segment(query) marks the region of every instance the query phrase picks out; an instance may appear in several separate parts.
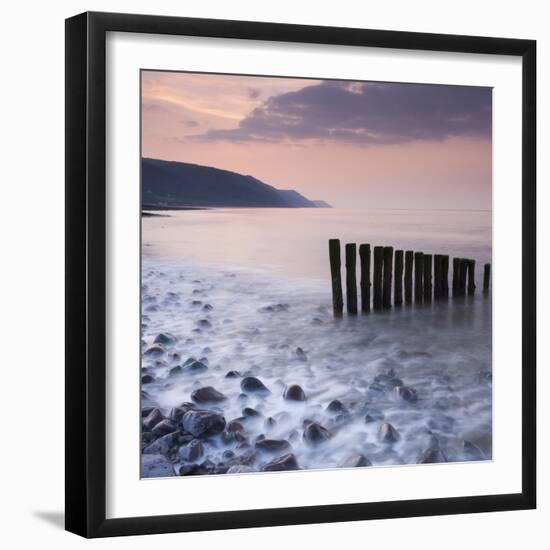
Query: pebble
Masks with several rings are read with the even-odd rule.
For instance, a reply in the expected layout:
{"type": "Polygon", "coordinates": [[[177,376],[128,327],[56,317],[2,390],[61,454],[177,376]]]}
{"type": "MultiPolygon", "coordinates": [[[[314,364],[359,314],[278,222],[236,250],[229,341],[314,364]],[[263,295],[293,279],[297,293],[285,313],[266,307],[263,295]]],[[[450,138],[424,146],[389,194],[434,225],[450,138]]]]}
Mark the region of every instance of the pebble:
{"type": "Polygon", "coordinates": [[[206,386],[196,390],[191,393],[191,399],[199,404],[219,402],[227,400],[226,396],[211,386],[206,386]]]}
{"type": "Polygon", "coordinates": [[[203,328],[211,328],[212,326],[212,325],[209,320],[205,319],[200,319],[202,320],[198,320],[196,324],[200,327],[203,328]]]}
{"type": "Polygon", "coordinates": [[[175,434],[178,432],[172,432],[161,437],[156,440],[149,445],[143,450],[143,454],[158,454],[168,456],[173,450],[175,439],[175,434]]]}
{"type": "Polygon", "coordinates": [[[295,352],[297,359],[304,362],[308,360],[307,356],[303,349],[301,347],[297,347],[295,351],[295,352]]]}
{"type": "Polygon", "coordinates": [[[330,439],[331,435],[329,431],[318,423],[313,422],[308,424],[303,433],[303,437],[304,441],[310,445],[318,445],[327,441],[330,439]]]}
{"type": "Polygon", "coordinates": [[[387,443],[392,443],[396,442],[400,439],[400,435],[396,429],[392,425],[388,423],[382,423],[379,429],[378,434],[378,438],[380,442],[387,443]]]}
{"type": "Polygon", "coordinates": [[[178,451],[179,457],[185,461],[191,462],[195,462],[203,456],[204,452],[204,446],[202,442],[198,439],[193,439],[186,445],[181,446],[178,451]]]}
{"type": "Polygon", "coordinates": [[[154,426],[163,419],[163,416],[159,409],[155,407],[150,412],[145,418],[142,423],[144,430],[151,431],[154,426]]]}
{"type": "Polygon", "coordinates": [[[232,370],[233,371],[229,371],[225,376],[227,378],[238,378],[241,376],[239,372],[238,371],[232,370]]]}
{"type": "Polygon", "coordinates": [[[171,463],[163,456],[159,454],[146,454],[141,457],[141,478],[162,477],[170,477],[175,476],[174,468],[171,463]]]}
{"type": "Polygon", "coordinates": [[[184,430],[196,437],[200,437],[206,435],[211,435],[220,433],[224,430],[226,423],[225,418],[218,413],[209,410],[201,409],[191,409],[184,414],[181,420],[181,424],[184,430]]]}
{"type": "Polygon", "coordinates": [[[285,400],[294,401],[306,401],[306,397],[305,393],[302,388],[298,385],[290,385],[285,391],[283,396],[285,400]]]}
{"type": "Polygon", "coordinates": [[[334,414],[342,413],[347,411],[345,407],[342,402],[336,399],[332,401],[331,401],[327,407],[327,412],[334,414]]]}
{"type": "Polygon", "coordinates": [[[161,356],[164,352],[164,348],[162,346],[158,345],[153,345],[146,350],[143,355],[146,357],[157,357],[161,356]]]}
{"type": "Polygon", "coordinates": [[[242,391],[249,393],[272,393],[268,389],[257,377],[247,376],[241,380],[240,384],[242,391]]]}
{"type": "Polygon", "coordinates": [[[429,464],[447,462],[447,458],[441,449],[437,448],[427,448],[418,460],[417,464],[429,464]]]}
{"type": "Polygon", "coordinates": [[[152,375],[148,374],[147,374],[142,376],[141,381],[142,384],[149,384],[153,382],[154,382],[155,379],[152,375]]]}
{"type": "Polygon", "coordinates": [[[254,469],[249,466],[245,465],[238,464],[230,467],[227,471],[228,474],[232,474],[249,473],[254,472],[254,469]]]}
{"type": "Polygon", "coordinates": [[[154,344],[171,345],[175,345],[176,341],[177,340],[175,336],[169,333],[161,333],[156,336],[154,340],[154,344]]]}
{"type": "Polygon", "coordinates": [[[242,411],[243,416],[246,417],[258,417],[263,415],[260,412],[253,408],[249,407],[245,407],[242,411]]]}
{"type": "Polygon", "coordinates": [[[262,471],[267,472],[281,471],[290,470],[296,470],[300,469],[295,455],[291,453],[288,453],[271,461],[266,464],[262,467],[262,471]]]}
{"type": "Polygon", "coordinates": [[[152,432],[157,438],[168,434],[176,431],[176,426],[171,420],[167,419],[163,419],[153,427],[152,432]]]}
{"type": "Polygon", "coordinates": [[[339,467],[346,468],[350,468],[361,467],[372,466],[372,464],[368,458],[360,454],[356,454],[358,455],[353,455],[344,460],[339,467]]]}
{"type": "Polygon", "coordinates": [[[266,438],[256,441],[255,446],[256,449],[267,452],[274,453],[286,450],[290,448],[290,444],[286,440],[264,439],[266,438]]]}
{"type": "Polygon", "coordinates": [[[182,368],[183,372],[191,374],[197,374],[208,370],[208,366],[203,362],[199,360],[192,359],[187,361],[182,368]]]}

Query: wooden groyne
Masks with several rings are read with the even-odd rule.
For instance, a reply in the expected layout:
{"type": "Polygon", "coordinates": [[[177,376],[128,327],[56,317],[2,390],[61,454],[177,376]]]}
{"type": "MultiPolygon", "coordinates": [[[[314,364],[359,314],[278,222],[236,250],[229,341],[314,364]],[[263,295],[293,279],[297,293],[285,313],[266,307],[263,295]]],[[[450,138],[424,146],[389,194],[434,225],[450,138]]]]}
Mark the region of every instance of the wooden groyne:
{"type": "MultiPolygon", "coordinates": [[[[359,257],[360,281],[360,308],[362,313],[406,305],[428,303],[449,298],[449,273],[450,259],[448,255],[438,254],[428,254],[420,251],[400,250],[390,246],[373,246],[371,262],[371,244],[345,243],[346,293],[346,304],[348,315],[358,315],[357,264],[357,253],[359,257]]],[[[452,259],[452,297],[459,297],[474,294],[476,289],[475,278],[475,260],[466,258],[456,257],[452,259]]],[[[339,239],[329,239],[329,254],[332,288],[333,308],[335,316],[343,316],[343,296],[341,266],[341,247],[339,239]]],[[[491,264],[484,264],[483,289],[484,295],[489,292],[491,272],[491,264]]]]}

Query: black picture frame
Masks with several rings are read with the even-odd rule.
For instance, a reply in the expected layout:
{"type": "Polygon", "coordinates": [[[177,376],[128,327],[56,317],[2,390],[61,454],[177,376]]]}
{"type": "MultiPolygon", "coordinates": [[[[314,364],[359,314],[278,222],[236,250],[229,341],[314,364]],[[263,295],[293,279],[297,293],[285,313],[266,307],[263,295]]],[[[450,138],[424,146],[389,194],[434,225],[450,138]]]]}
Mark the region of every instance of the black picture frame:
{"type": "Polygon", "coordinates": [[[536,507],[536,60],[536,41],[526,40],[265,23],[106,13],[84,13],[66,20],[66,529],[83,537],[99,537],[329,522],[529,509],[536,507]],[[522,320],[522,348],[522,492],[515,494],[318,506],[106,519],[106,441],[106,361],[106,158],[105,147],[106,35],[109,31],[322,44],[505,55],[521,57],[523,74],[522,169],[523,260],[522,320]]]}

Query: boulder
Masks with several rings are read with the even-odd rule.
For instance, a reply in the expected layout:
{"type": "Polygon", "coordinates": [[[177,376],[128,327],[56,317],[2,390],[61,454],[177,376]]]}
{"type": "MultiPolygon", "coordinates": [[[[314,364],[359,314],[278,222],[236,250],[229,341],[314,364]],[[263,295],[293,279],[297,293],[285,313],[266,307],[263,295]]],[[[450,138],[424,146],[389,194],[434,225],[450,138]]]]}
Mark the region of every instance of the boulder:
{"type": "Polygon", "coordinates": [[[427,464],[440,463],[447,462],[447,458],[441,449],[437,448],[427,448],[420,457],[417,462],[419,464],[427,464]]]}
{"type": "Polygon", "coordinates": [[[189,374],[195,374],[207,371],[209,367],[203,362],[198,360],[192,359],[188,359],[182,368],[182,372],[189,374]]]}
{"type": "Polygon", "coordinates": [[[204,452],[204,446],[202,442],[198,439],[194,439],[186,445],[180,447],[178,451],[178,455],[182,460],[190,462],[195,462],[203,456],[204,452]]]}
{"type": "Polygon", "coordinates": [[[150,374],[146,374],[142,376],[141,381],[142,384],[149,384],[153,382],[154,382],[155,378],[151,375],[150,374]]]}
{"type": "Polygon", "coordinates": [[[147,349],[143,354],[145,357],[152,358],[160,357],[164,352],[165,351],[163,347],[161,345],[155,344],[147,349]]]}
{"type": "Polygon", "coordinates": [[[167,456],[174,451],[175,441],[175,437],[178,432],[172,432],[161,437],[157,439],[149,445],[143,449],[143,454],[157,454],[167,456]]]}
{"type": "Polygon", "coordinates": [[[305,393],[302,388],[298,385],[290,385],[285,391],[283,395],[284,399],[291,401],[306,401],[306,397],[305,393]]]}
{"type": "Polygon", "coordinates": [[[382,423],[379,429],[378,434],[378,438],[380,442],[387,443],[392,443],[396,442],[400,439],[400,435],[396,429],[392,425],[388,423],[382,423]]]}
{"type": "Polygon", "coordinates": [[[291,447],[287,440],[282,440],[268,439],[262,438],[264,439],[257,440],[255,444],[255,448],[262,451],[270,453],[276,453],[287,450],[291,447]]]}
{"type": "Polygon", "coordinates": [[[291,453],[288,453],[269,462],[262,467],[262,471],[266,472],[270,472],[290,470],[296,470],[300,469],[297,461],[295,455],[291,453]]]}
{"type": "Polygon", "coordinates": [[[207,403],[214,403],[224,401],[227,399],[226,396],[211,386],[206,386],[196,390],[191,393],[191,399],[196,402],[200,404],[207,403]]]}
{"type": "Polygon", "coordinates": [[[171,420],[167,419],[163,419],[153,427],[152,432],[157,438],[176,431],[176,426],[171,420]]]}
{"type": "Polygon", "coordinates": [[[151,454],[147,455],[142,455],[141,460],[141,478],[166,477],[170,477],[175,476],[174,468],[170,462],[163,456],[159,454],[151,454]]]}
{"type": "Polygon", "coordinates": [[[323,443],[329,440],[331,436],[330,432],[325,428],[319,424],[315,422],[310,422],[305,428],[303,434],[303,438],[306,443],[310,445],[318,445],[323,443]]]}
{"type": "Polygon", "coordinates": [[[199,468],[198,464],[185,462],[183,463],[177,467],[178,474],[181,476],[194,474],[199,468]]]}
{"type": "Polygon", "coordinates": [[[350,468],[361,467],[372,466],[372,464],[368,458],[360,454],[356,454],[358,455],[353,455],[344,460],[339,467],[346,468],[350,468]]]}
{"type": "Polygon", "coordinates": [[[170,369],[169,374],[171,376],[175,376],[182,373],[183,371],[183,367],[179,365],[170,369]]]}
{"type": "Polygon", "coordinates": [[[161,333],[156,336],[154,340],[154,344],[169,345],[173,345],[175,344],[177,339],[174,335],[167,333],[161,333]]]}
{"type": "Polygon", "coordinates": [[[202,409],[191,409],[184,414],[181,420],[181,425],[185,431],[197,437],[206,436],[220,433],[224,430],[226,422],[224,417],[220,414],[213,411],[202,409]]]}
{"type": "Polygon", "coordinates": [[[245,407],[242,411],[243,416],[246,417],[256,417],[263,416],[260,412],[253,408],[249,407],[245,407]]]}
{"type": "Polygon", "coordinates": [[[227,378],[238,378],[241,376],[239,372],[238,371],[232,370],[233,371],[229,371],[225,376],[227,378]]]}
{"type": "Polygon", "coordinates": [[[143,428],[147,431],[151,431],[154,426],[158,423],[164,418],[162,414],[159,409],[155,407],[149,413],[142,421],[143,428]]]}
{"type": "Polygon", "coordinates": [[[332,401],[331,401],[327,407],[327,412],[334,414],[344,413],[348,411],[346,409],[342,402],[336,399],[332,401]]]}
{"type": "Polygon", "coordinates": [[[212,325],[208,319],[201,319],[196,322],[196,323],[198,327],[203,328],[211,328],[212,326],[212,325]]]}
{"type": "Polygon", "coordinates": [[[262,394],[271,393],[267,387],[257,378],[252,376],[247,376],[241,380],[240,386],[243,392],[250,393],[257,393],[262,394]]]}
{"type": "Polygon", "coordinates": [[[249,466],[245,465],[237,464],[232,466],[227,470],[228,475],[229,474],[237,474],[254,472],[254,469],[249,466]]]}

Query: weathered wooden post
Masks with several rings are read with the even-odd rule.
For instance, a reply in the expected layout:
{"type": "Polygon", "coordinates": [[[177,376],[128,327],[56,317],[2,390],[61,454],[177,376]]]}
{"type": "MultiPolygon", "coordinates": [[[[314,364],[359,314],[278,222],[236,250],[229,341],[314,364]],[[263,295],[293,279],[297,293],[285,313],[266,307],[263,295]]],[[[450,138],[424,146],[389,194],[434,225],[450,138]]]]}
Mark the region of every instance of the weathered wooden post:
{"type": "Polygon", "coordinates": [[[442,258],[441,267],[442,291],[442,298],[448,298],[449,294],[449,284],[448,280],[449,266],[449,256],[443,254],[442,258]]]}
{"type": "Polygon", "coordinates": [[[483,290],[484,294],[489,292],[490,279],[491,271],[491,265],[492,264],[488,263],[484,265],[483,290]]]}
{"type": "Polygon", "coordinates": [[[469,261],[468,259],[467,269],[468,279],[467,288],[468,294],[474,294],[475,292],[476,285],[475,284],[475,260],[470,259],[469,261]]]}
{"type": "Polygon", "coordinates": [[[380,310],[382,307],[382,278],[383,256],[383,246],[375,246],[373,252],[373,258],[374,262],[373,271],[373,310],[380,310]]]}
{"type": "Polygon", "coordinates": [[[340,243],[340,239],[329,239],[329,256],[331,273],[332,289],[333,307],[334,315],[339,317],[342,316],[343,310],[343,297],[341,275],[341,266],[340,243]]]}
{"type": "Polygon", "coordinates": [[[421,252],[414,252],[414,261],[415,291],[415,303],[422,303],[423,299],[423,282],[424,262],[423,258],[424,254],[421,252]]]}
{"type": "Polygon", "coordinates": [[[371,255],[370,244],[360,244],[359,249],[360,264],[361,276],[360,280],[361,294],[361,311],[365,313],[370,312],[370,289],[371,285],[370,276],[370,271],[371,255]]]}
{"type": "Polygon", "coordinates": [[[413,264],[414,252],[410,250],[405,252],[405,272],[404,277],[405,297],[405,301],[408,305],[412,303],[413,290],[412,292],[413,274],[413,264]]]}
{"type": "Polygon", "coordinates": [[[468,260],[461,257],[459,265],[459,296],[466,296],[466,282],[467,278],[468,260]]]}
{"type": "Polygon", "coordinates": [[[434,254],[434,299],[437,300],[442,297],[442,255],[438,254],[434,254]]]}
{"type": "Polygon", "coordinates": [[[402,305],[403,301],[403,257],[404,253],[403,250],[395,250],[395,268],[394,291],[394,304],[398,306],[402,305]]]}
{"type": "Polygon", "coordinates": [[[383,308],[391,308],[392,277],[393,273],[393,247],[388,246],[383,249],[384,256],[383,271],[383,308]]]}
{"type": "Polygon", "coordinates": [[[346,279],[346,295],[347,311],[349,315],[357,315],[357,294],[356,271],[356,257],[357,255],[355,243],[347,243],[345,246],[346,279]]]}
{"type": "Polygon", "coordinates": [[[424,271],[423,275],[424,281],[424,302],[428,303],[432,301],[432,254],[424,254],[424,271]]]}
{"type": "Polygon", "coordinates": [[[460,277],[460,268],[461,258],[453,258],[453,268],[452,289],[453,297],[459,295],[460,277]]]}

